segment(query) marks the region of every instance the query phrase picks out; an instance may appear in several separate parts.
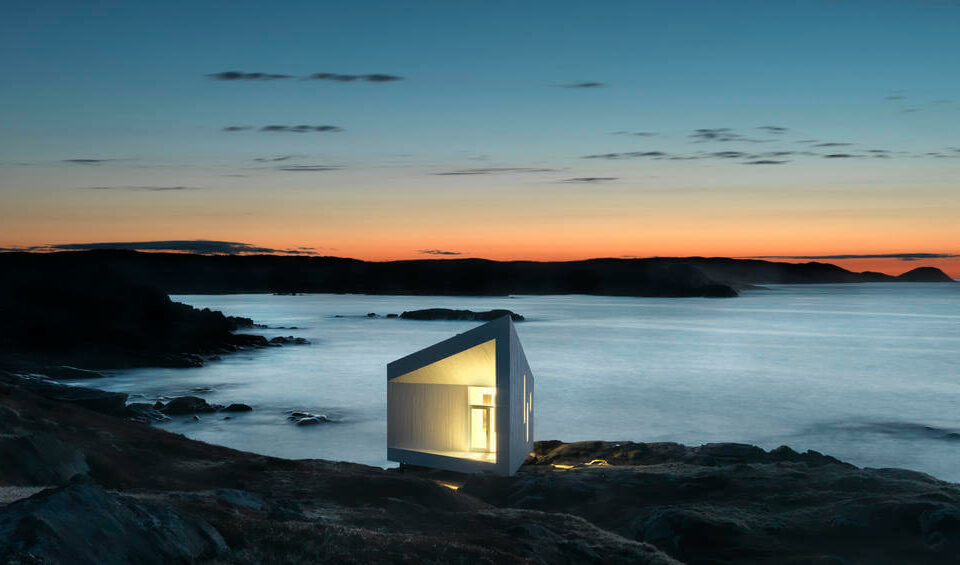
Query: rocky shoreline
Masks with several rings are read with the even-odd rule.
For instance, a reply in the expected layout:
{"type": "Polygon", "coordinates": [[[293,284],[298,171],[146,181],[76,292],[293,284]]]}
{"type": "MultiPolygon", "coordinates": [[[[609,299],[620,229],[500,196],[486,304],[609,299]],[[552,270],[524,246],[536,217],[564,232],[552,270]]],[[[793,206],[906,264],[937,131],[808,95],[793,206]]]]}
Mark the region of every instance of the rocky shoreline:
{"type": "Polygon", "coordinates": [[[743,444],[710,444],[692,448],[674,443],[538,442],[531,457],[514,477],[467,475],[413,468],[387,470],[343,462],[277,459],[198,442],[73,401],[39,393],[8,373],[0,373],[0,562],[150,563],[179,562],[237,563],[356,562],[381,563],[452,562],[639,563],[953,563],[960,552],[960,486],[920,473],[897,469],[862,469],[815,452],[798,453],[786,447],[770,451],[743,444]]]}

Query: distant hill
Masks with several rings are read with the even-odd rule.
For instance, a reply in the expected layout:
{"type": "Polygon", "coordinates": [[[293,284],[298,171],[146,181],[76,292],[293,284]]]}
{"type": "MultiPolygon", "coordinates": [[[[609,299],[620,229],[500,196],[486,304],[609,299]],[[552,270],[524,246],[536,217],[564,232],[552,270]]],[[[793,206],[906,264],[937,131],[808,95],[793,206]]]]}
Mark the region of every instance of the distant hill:
{"type": "Polygon", "coordinates": [[[267,255],[217,256],[126,251],[81,251],[38,254],[34,253],[0,253],[0,272],[25,274],[39,270],[67,278],[73,273],[92,270],[123,279],[132,280],[170,294],[291,292],[426,295],[578,294],[657,297],[730,297],[753,285],[785,283],[934,282],[951,281],[942,271],[931,267],[921,267],[898,277],[877,273],[857,273],[826,263],[787,263],[759,260],[691,257],[687,258],[597,259],[564,262],[496,261],[477,259],[442,259],[378,262],[332,257],[300,257],[267,255]]]}
{"type": "Polygon", "coordinates": [[[763,260],[690,257],[691,258],[672,259],[698,268],[708,276],[718,281],[735,286],[771,284],[814,284],[837,283],[892,282],[955,282],[940,269],[932,267],[919,267],[897,276],[871,271],[853,272],[832,264],[819,262],[795,263],[778,262],[763,260]]]}

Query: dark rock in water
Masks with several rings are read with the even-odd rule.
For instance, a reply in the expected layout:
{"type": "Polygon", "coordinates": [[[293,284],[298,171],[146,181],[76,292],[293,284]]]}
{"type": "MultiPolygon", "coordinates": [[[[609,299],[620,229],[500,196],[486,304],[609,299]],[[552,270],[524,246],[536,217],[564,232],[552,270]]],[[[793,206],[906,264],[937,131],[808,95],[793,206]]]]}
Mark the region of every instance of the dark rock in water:
{"type": "Polygon", "coordinates": [[[182,516],[171,507],[138,502],[131,498],[110,493],[96,485],[77,484],[55,489],[50,489],[0,508],[0,558],[11,563],[81,563],[117,564],[136,563],[142,564],[189,563],[213,558],[229,550],[221,535],[208,523],[182,516]]]}
{"type": "Polygon", "coordinates": [[[208,404],[206,400],[195,396],[184,396],[175,398],[165,405],[160,411],[168,415],[179,415],[215,412],[223,407],[221,406],[208,404]]]}
{"type": "Polygon", "coordinates": [[[304,417],[296,421],[296,426],[303,426],[314,425],[330,421],[326,417],[321,415],[321,416],[304,417]]]}
{"type": "MultiPolygon", "coordinates": [[[[86,474],[89,470],[84,454],[76,448],[61,441],[51,433],[16,437],[0,437],[0,484],[29,485],[64,485],[74,476],[86,474]]],[[[4,555],[0,549],[0,559],[4,555]]]]}
{"type": "Polygon", "coordinates": [[[510,316],[513,321],[523,321],[525,318],[521,315],[505,309],[497,309],[486,311],[481,311],[461,310],[442,308],[431,308],[404,312],[399,316],[401,319],[424,320],[489,321],[500,318],[504,316],[510,316]]]}
{"type": "Polygon", "coordinates": [[[371,318],[376,318],[377,316],[377,314],[372,312],[366,315],[366,317],[371,318]]]}
{"type": "Polygon", "coordinates": [[[251,406],[241,403],[233,403],[220,410],[223,412],[248,412],[254,410],[251,406]]]}
{"type": "Polygon", "coordinates": [[[390,313],[386,315],[386,318],[398,318],[399,316],[398,314],[394,313],[390,313]]]}
{"type": "Polygon", "coordinates": [[[911,282],[956,282],[940,269],[933,267],[918,267],[902,274],[896,277],[896,281],[911,282]]]}
{"type": "Polygon", "coordinates": [[[105,375],[95,371],[75,368],[68,366],[56,366],[52,367],[46,367],[40,370],[41,373],[50,378],[56,380],[91,379],[105,378],[105,375]]]}
{"type": "Polygon", "coordinates": [[[130,420],[142,423],[149,424],[169,420],[169,417],[164,414],[158,409],[157,404],[161,409],[163,404],[159,402],[155,404],[143,403],[132,403],[127,405],[128,414],[127,417],[130,420]]]}
{"type": "Polygon", "coordinates": [[[269,340],[269,344],[284,345],[305,345],[311,343],[306,339],[301,337],[287,336],[278,336],[269,340]]]}
{"type": "Polygon", "coordinates": [[[330,422],[330,419],[325,415],[320,415],[304,412],[297,412],[295,411],[290,413],[287,419],[299,426],[307,426],[330,422]]]}

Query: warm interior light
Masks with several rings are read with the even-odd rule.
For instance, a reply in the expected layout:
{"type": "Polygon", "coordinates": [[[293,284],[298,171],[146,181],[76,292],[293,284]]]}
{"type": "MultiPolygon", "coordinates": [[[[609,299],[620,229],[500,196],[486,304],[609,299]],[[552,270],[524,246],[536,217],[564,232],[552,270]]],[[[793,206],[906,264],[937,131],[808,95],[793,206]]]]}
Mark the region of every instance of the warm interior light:
{"type": "Polygon", "coordinates": [[[588,462],[584,464],[587,466],[607,466],[608,464],[607,460],[601,459],[595,459],[588,462]]]}
{"type": "Polygon", "coordinates": [[[496,340],[490,340],[394,378],[388,382],[388,445],[408,450],[495,463],[498,444],[496,422],[497,397],[496,378],[496,340]]]}
{"type": "Polygon", "coordinates": [[[571,465],[561,464],[553,464],[552,466],[555,468],[563,470],[571,469],[575,466],[571,465]]]}
{"type": "Polygon", "coordinates": [[[496,391],[495,387],[468,387],[468,399],[470,414],[470,450],[490,453],[495,452],[497,443],[496,437],[495,414],[495,406],[496,391]]]}

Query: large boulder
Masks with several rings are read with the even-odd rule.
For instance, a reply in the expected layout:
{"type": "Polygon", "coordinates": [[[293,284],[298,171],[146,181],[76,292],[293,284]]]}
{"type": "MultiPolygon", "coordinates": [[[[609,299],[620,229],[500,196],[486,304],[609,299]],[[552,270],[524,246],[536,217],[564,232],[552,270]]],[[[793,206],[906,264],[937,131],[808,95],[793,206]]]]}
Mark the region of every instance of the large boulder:
{"type": "Polygon", "coordinates": [[[57,489],[50,489],[0,508],[0,561],[16,563],[139,564],[191,563],[215,557],[228,549],[221,535],[207,523],[182,516],[171,507],[138,502],[131,498],[110,493],[98,486],[89,484],[74,484],[57,489]]]}
{"type": "Polygon", "coordinates": [[[215,412],[223,407],[220,406],[208,404],[206,400],[195,396],[181,396],[173,399],[162,408],[161,412],[168,415],[179,415],[215,412]]]}

